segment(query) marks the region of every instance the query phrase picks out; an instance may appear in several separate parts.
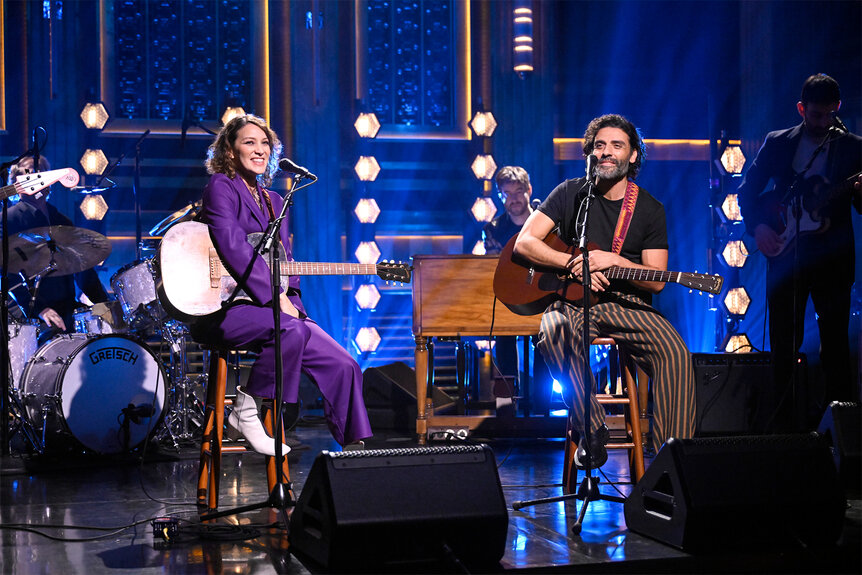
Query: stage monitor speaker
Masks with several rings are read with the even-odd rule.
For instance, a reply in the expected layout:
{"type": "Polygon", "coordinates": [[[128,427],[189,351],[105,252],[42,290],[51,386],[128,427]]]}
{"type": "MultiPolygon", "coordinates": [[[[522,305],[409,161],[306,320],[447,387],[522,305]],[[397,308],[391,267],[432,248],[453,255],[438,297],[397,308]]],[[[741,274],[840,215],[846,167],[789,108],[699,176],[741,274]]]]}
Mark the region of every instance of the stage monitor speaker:
{"type": "Polygon", "coordinates": [[[696,380],[697,436],[724,436],[736,434],[744,435],[764,432],[773,409],[772,374],[771,356],[767,353],[693,353],[692,358],[696,380]]]}
{"type": "Polygon", "coordinates": [[[455,446],[320,453],[314,462],[291,517],[289,533],[290,549],[332,571],[398,571],[445,565],[449,570],[498,568],[506,547],[508,515],[493,452],[487,445],[459,445],[455,446]]]}
{"type": "MultiPolygon", "coordinates": [[[[414,430],[417,415],[416,382],[415,370],[401,361],[367,369],[363,374],[363,397],[373,428],[386,428],[410,431],[414,430]]],[[[454,400],[444,392],[434,387],[431,392],[435,410],[443,409],[454,404],[454,400]]]]}
{"type": "Polygon", "coordinates": [[[811,545],[835,543],[841,533],[846,503],[826,441],[818,433],[804,435],[744,436],[679,440],[672,438],[663,446],[624,504],[626,526],[632,531],[691,552],[715,550],[731,543],[734,548],[745,547],[781,546],[801,541],[811,545]]]}
{"type": "Polygon", "coordinates": [[[818,433],[822,434],[830,446],[839,476],[847,494],[853,494],[856,499],[862,491],[862,444],[862,407],[859,403],[841,402],[832,402],[827,408],[818,427],[818,433]]]}

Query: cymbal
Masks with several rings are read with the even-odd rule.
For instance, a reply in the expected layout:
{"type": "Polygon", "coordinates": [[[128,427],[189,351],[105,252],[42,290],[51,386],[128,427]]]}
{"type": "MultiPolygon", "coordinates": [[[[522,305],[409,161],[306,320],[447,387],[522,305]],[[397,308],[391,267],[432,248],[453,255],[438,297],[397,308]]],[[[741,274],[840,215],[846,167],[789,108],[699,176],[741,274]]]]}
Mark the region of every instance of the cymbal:
{"type": "Polygon", "coordinates": [[[203,202],[199,199],[197,202],[189,204],[183,208],[169,215],[154,226],[149,232],[150,236],[162,236],[174,225],[181,222],[192,220],[199,212],[203,202]]]}
{"type": "Polygon", "coordinates": [[[46,274],[46,268],[53,267],[52,276],[61,276],[77,273],[91,268],[108,257],[111,252],[111,243],[105,236],[89,229],[67,226],[51,226],[29,229],[9,237],[9,273],[13,274],[21,271],[30,276],[41,273],[46,274]]]}

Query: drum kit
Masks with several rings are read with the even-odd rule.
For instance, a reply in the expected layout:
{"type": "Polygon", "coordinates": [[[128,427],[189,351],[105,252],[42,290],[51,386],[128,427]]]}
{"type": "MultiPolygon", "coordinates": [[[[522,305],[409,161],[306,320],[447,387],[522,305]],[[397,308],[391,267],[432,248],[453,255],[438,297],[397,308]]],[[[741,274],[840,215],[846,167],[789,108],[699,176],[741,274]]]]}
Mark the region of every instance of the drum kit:
{"type": "MultiPolygon", "coordinates": [[[[9,336],[11,437],[18,433],[34,453],[87,453],[108,455],[124,453],[141,446],[151,434],[159,443],[179,448],[181,442],[193,440],[204,421],[203,405],[197,394],[205,376],[190,374],[186,348],[189,333],[186,325],[169,318],[160,306],[155,286],[153,257],[123,266],[109,279],[116,299],[77,310],[74,315],[74,333],[59,335],[40,345],[40,321],[28,318],[22,309],[10,306],[9,336]],[[160,341],[169,357],[168,371],[148,343],[160,341]]],[[[9,271],[28,278],[22,284],[44,275],[61,276],[88,270],[111,254],[110,241],[98,232],[70,226],[52,226],[27,230],[9,237],[9,271]]],[[[192,205],[166,218],[150,232],[165,231],[172,225],[192,218],[198,206],[192,205]]]]}

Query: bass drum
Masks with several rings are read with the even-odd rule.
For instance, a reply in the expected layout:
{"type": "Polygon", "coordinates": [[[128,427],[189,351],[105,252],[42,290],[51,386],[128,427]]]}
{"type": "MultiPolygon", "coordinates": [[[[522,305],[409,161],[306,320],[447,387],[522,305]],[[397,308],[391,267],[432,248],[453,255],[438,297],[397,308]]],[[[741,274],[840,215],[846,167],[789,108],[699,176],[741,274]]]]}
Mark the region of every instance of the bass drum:
{"type": "Polygon", "coordinates": [[[138,447],[161,422],[166,394],[166,381],[163,368],[151,350],[136,339],[118,334],[93,337],[82,334],[62,335],[43,345],[29,361],[22,375],[21,394],[26,412],[35,429],[44,436],[46,453],[61,449],[72,451],[81,446],[85,451],[100,454],[116,454],[138,447]]]}

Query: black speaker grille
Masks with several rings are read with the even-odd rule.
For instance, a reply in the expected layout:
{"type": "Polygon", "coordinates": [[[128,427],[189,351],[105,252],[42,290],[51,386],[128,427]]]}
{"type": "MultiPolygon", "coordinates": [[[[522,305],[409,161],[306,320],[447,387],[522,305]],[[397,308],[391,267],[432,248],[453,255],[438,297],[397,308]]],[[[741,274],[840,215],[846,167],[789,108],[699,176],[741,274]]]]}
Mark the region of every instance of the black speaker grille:
{"type": "Polygon", "coordinates": [[[473,453],[481,453],[488,447],[483,444],[477,445],[468,445],[436,446],[420,448],[381,449],[373,450],[360,450],[336,452],[323,451],[322,454],[334,459],[358,459],[388,457],[443,455],[473,453]]]}

